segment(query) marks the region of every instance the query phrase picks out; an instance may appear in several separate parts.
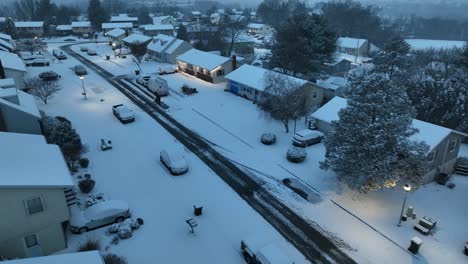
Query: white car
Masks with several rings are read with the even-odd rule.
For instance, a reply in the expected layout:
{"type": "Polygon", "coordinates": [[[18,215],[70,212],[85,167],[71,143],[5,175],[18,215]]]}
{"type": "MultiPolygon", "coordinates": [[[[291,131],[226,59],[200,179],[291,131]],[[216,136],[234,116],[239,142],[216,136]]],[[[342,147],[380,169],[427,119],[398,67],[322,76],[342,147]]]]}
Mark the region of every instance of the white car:
{"type": "Polygon", "coordinates": [[[88,50],[88,47],[84,46],[81,46],[80,49],[80,51],[85,52],[89,51],[88,50]]]}
{"type": "Polygon", "coordinates": [[[92,49],[88,49],[87,54],[91,56],[97,55],[97,52],[96,51],[92,49]]]}
{"type": "Polygon", "coordinates": [[[126,47],[120,47],[122,48],[118,48],[114,50],[114,54],[115,56],[128,55],[131,53],[130,49],[126,47]]]}
{"type": "Polygon", "coordinates": [[[160,160],[165,167],[169,170],[172,175],[180,175],[184,174],[189,171],[188,165],[184,157],[180,154],[176,152],[168,151],[164,150],[160,152],[160,160]]]}
{"type": "Polygon", "coordinates": [[[77,210],[71,210],[70,229],[72,232],[81,234],[93,229],[114,223],[121,222],[127,218],[131,217],[131,215],[128,204],[124,201],[116,200],[109,200],[105,201],[99,202],[93,205],[82,211],[75,208],[73,208],[77,210]]]}
{"type": "Polygon", "coordinates": [[[135,118],[133,111],[126,106],[122,104],[118,104],[113,106],[112,107],[113,114],[123,123],[125,124],[126,123],[132,122],[136,119],[135,118]]]}
{"type": "Polygon", "coordinates": [[[136,78],[136,82],[141,85],[145,87],[148,87],[148,84],[151,78],[151,76],[149,75],[140,75],[136,78]]]}
{"type": "Polygon", "coordinates": [[[177,72],[177,68],[172,66],[162,66],[164,67],[159,67],[159,75],[162,75],[175,73],[177,72]]]}
{"type": "Polygon", "coordinates": [[[317,130],[314,130],[306,129],[296,133],[293,138],[293,145],[296,146],[301,147],[305,147],[319,143],[320,143],[324,135],[323,133],[317,130]]]}
{"type": "Polygon", "coordinates": [[[25,65],[28,66],[44,66],[48,66],[50,65],[50,61],[48,59],[44,58],[39,58],[35,59],[25,60],[25,65]]]}

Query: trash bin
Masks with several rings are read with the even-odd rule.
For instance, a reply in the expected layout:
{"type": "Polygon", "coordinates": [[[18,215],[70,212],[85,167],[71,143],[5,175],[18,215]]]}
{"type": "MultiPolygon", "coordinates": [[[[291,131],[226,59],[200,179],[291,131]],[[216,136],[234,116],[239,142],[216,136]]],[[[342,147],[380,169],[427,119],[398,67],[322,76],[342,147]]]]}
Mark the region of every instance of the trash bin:
{"type": "Polygon", "coordinates": [[[409,206],[406,211],[406,216],[408,217],[412,217],[414,211],[412,206],[409,206]]]}
{"type": "Polygon", "coordinates": [[[139,70],[135,70],[135,74],[138,75],[140,74],[140,71],[139,70]]]}
{"type": "Polygon", "coordinates": [[[420,248],[423,243],[422,239],[421,239],[418,237],[414,237],[411,239],[411,243],[409,248],[407,249],[414,254],[418,254],[418,252],[420,248]]]}
{"type": "Polygon", "coordinates": [[[110,60],[110,55],[106,55],[106,60],[110,60]]]}
{"type": "Polygon", "coordinates": [[[195,216],[198,216],[202,215],[202,211],[203,207],[198,207],[194,206],[194,212],[195,216]]]}

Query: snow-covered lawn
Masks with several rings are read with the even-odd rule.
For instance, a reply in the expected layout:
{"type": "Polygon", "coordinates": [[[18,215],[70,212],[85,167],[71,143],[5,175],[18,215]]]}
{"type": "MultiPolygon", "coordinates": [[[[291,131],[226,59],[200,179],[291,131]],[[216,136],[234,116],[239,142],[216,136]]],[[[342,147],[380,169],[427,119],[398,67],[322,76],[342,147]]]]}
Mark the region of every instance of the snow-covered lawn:
{"type": "MultiPolygon", "coordinates": [[[[243,168],[251,170],[266,180],[274,193],[312,223],[321,227],[343,245],[355,259],[361,263],[463,263],[466,259],[461,250],[468,237],[468,229],[464,225],[468,219],[465,196],[468,191],[468,177],[455,176],[452,180],[458,186],[452,190],[434,183],[428,185],[408,195],[408,204],[413,206],[418,217],[428,216],[438,220],[438,228],[432,236],[423,236],[411,228],[417,222],[413,220],[405,221],[402,227],[396,227],[404,194],[402,190],[388,190],[366,195],[353,192],[338,183],[333,172],[320,170],[319,163],[324,157],[324,148],[321,143],[307,148],[307,157],[304,163],[296,164],[289,163],[286,159],[286,152],[291,145],[292,133],[285,134],[282,124],[271,120],[261,113],[252,102],[224,91],[225,84],[214,85],[183,74],[164,75],[171,89],[176,92],[184,84],[197,88],[200,93],[190,96],[179,95],[173,91],[169,97],[163,99],[170,107],[167,112],[217,146],[220,151],[243,168]],[[308,203],[278,182],[285,178],[297,178],[321,196],[308,203]],[[406,250],[413,236],[420,236],[424,241],[420,254],[415,258],[406,250]],[[260,143],[260,135],[265,132],[271,132],[277,134],[277,142],[271,146],[266,146],[260,143]]],[[[128,56],[126,59],[113,58],[109,61],[105,60],[104,55],[112,53],[110,47],[105,45],[85,44],[97,49],[99,56],[84,56],[116,75],[132,74],[137,67],[128,56]]],[[[161,64],[154,62],[143,61],[142,66],[144,73],[155,73],[161,64]]],[[[297,120],[297,130],[303,129],[305,125],[303,120],[297,120]]],[[[98,138],[95,131],[88,136],[98,138]]]]}
{"type": "MultiPolygon", "coordinates": [[[[40,108],[50,115],[64,116],[70,120],[89,148],[89,152],[84,155],[90,159],[90,166],[88,171],[96,181],[95,192],[102,192],[107,199],[120,199],[128,202],[134,217],[144,218],[144,226],[135,232],[132,238],[111,246],[107,251],[128,257],[129,263],[242,263],[242,257],[240,253],[240,240],[253,233],[268,242],[273,242],[285,251],[295,263],[307,263],[303,256],[292,246],[272,227],[234,192],[213,172],[194,155],[187,150],[145,113],[134,105],[123,95],[90,70],[84,81],[88,95],[88,101],[81,94],[81,82],[70,68],[79,63],[71,57],[59,63],[54,63],[49,67],[29,68],[32,75],[47,70],[54,70],[62,76],[60,80],[63,89],[47,106],[37,101],[40,108]],[[184,153],[191,169],[186,175],[177,177],[171,176],[159,161],[159,152],[164,149],[173,149],[184,153]],[[132,108],[136,116],[136,122],[125,125],[121,124],[112,114],[111,106],[122,102],[132,108]],[[100,138],[112,139],[114,149],[107,151],[100,151],[100,138]],[[189,233],[189,227],[185,221],[190,218],[195,218],[199,225],[193,234],[189,233]],[[193,205],[203,206],[203,215],[197,218],[193,215],[193,205]]],[[[67,234],[69,242],[69,251],[73,251],[88,238],[101,239],[104,249],[109,243],[110,239],[105,234],[107,228],[102,228],[82,235],[67,234]]],[[[57,44],[49,44],[49,50],[55,48],[57,44]]],[[[80,172],[75,177],[84,173],[80,172]]]]}

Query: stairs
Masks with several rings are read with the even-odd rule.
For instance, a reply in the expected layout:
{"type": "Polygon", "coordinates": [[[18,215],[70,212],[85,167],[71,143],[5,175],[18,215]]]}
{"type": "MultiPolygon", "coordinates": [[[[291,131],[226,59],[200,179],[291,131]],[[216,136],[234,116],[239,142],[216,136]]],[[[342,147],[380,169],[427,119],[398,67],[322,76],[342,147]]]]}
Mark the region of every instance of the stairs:
{"type": "Polygon", "coordinates": [[[64,192],[67,204],[69,206],[76,204],[78,201],[77,196],[76,198],[76,193],[73,188],[67,188],[63,190],[65,191],[64,192]]]}
{"type": "Polygon", "coordinates": [[[457,161],[455,168],[455,172],[456,174],[468,176],[468,158],[459,158],[457,161]]]}

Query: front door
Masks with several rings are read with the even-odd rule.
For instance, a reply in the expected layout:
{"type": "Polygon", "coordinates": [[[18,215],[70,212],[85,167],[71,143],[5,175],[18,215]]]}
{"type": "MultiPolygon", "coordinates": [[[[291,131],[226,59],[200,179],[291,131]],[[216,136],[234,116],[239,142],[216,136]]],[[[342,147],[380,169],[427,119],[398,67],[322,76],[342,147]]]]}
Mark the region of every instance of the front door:
{"type": "Polygon", "coordinates": [[[32,234],[25,237],[24,236],[24,240],[26,251],[26,255],[29,257],[33,257],[42,256],[42,249],[39,242],[38,238],[36,234],[32,234]]]}
{"type": "Polygon", "coordinates": [[[238,94],[238,83],[234,82],[231,81],[230,84],[230,91],[235,94],[238,94]]]}

